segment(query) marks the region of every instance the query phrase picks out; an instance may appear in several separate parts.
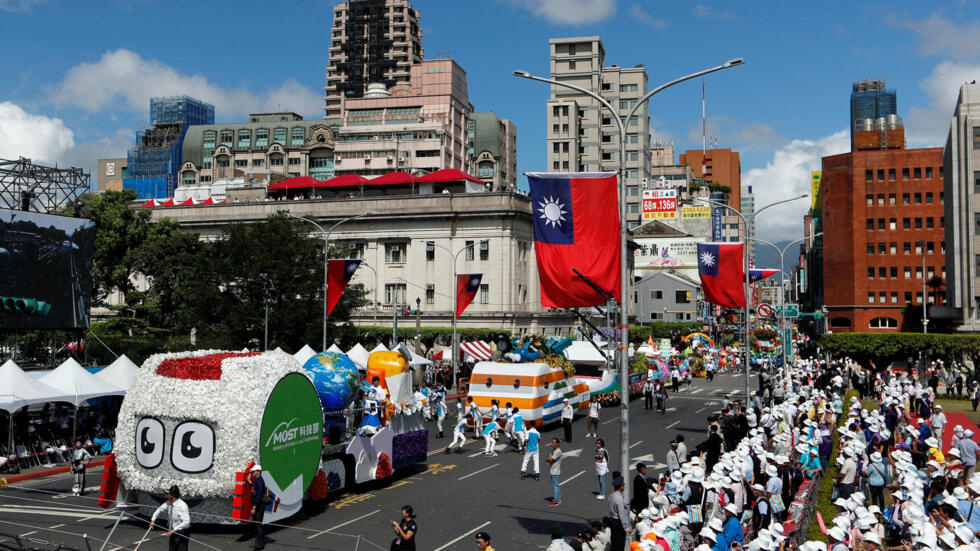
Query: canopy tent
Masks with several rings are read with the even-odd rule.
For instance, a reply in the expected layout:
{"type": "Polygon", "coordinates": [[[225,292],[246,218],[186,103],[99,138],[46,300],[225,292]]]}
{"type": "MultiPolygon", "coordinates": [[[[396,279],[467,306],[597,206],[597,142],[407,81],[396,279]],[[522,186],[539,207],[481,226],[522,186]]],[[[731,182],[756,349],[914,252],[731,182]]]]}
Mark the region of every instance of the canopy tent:
{"type": "Polygon", "coordinates": [[[174,206],[177,204],[176,203],[173,197],[169,198],[165,201],[159,204],[158,206],[167,207],[174,206]]]}
{"type": "Polygon", "coordinates": [[[344,352],[334,343],[335,344],[331,344],[331,345],[328,349],[329,352],[336,352],[334,353],[344,354],[344,352]]]}
{"type": "Polygon", "coordinates": [[[60,401],[70,401],[70,395],[28,376],[13,360],[9,360],[0,367],[0,405],[0,409],[7,411],[11,414],[22,407],[33,404],[60,401]]]}
{"type": "Polygon", "coordinates": [[[118,358],[108,366],[95,374],[97,378],[126,390],[129,389],[139,372],[139,367],[124,354],[118,358]]]}
{"type": "Polygon", "coordinates": [[[155,199],[150,199],[150,200],[139,206],[142,207],[156,207],[160,206],[160,203],[155,199]]]}
{"type": "Polygon", "coordinates": [[[79,363],[70,357],[57,368],[43,376],[38,381],[55,389],[69,397],[68,401],[73,403],[76,407],[81,403],[91,398],[112,395],[125,395],[125,390],[121,387],[101,379],[85,370],[79,363]]]}
{"type": "Polygon", "coordinates": [[[285,353],[285,352],[282,348],[277,346],[273,351],[274,352],[281,353],[285,353]]]}
{"type": "Polygon", "coordinates": [[[606,364],[606,359],[591,343],[584,341],[573,341],[564,351],[565,358],[574,364],[593,365],[600,366],[606,364]]]}
{"type": "Polygon", "coordinates": [[[362,370],[366,370],[369,357],[369,353],[360,343],[356,343],[352,348],[347,351],[346,355],[362,370]]]}
{"type": "Polygon", "coordinates": [[[296,352],[293,356],[301,365],[305,365],[306,362],[311,358],[317,354],[314,349],[308,345],[304,345],[300,350],[296,352]]]}
{"type": "Polygon", "coordinates": [[[435,364],[433,362],[418,354],[417,354],[410,350],[411,357],[410,364],[412,366],[432,366],[435,364]]]}
{"type": "Polygon", "coordinates": [[[387,347],[382,343],[378,343],[378,345],[371,350],[371,353],[378,352],[385,352],[389,351],[387,347]]]}
{"type": "Polygon", "coordinates": [[[197,204],[197,202],[192,198],[194,197],[189,197],[189,198],[175,206],[193,206],[197,204]]]}
{"type": "Polygon", "coordinates": [[[468,355],[477,361],[489,361],[492,357],[492,351],[488,343],[481,341],[476,341],[472,342],[468,342],[460,343],[460,347],[464,355],[468,355]]]}

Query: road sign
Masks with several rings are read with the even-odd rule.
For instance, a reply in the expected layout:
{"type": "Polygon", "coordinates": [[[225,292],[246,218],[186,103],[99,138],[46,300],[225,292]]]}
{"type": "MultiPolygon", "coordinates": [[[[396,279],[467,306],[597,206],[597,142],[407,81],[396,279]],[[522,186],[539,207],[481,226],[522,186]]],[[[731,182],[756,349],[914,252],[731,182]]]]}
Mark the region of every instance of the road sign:
{"type": "Polygon", "coordinates": [[[799,304],[787,304],[783,306],[778,305],[774,307],[774,311],[777,316],[781,315],[783,309],[785,309],[785,318],[795,318],[799,317],[799,304]]]}
{"type": "MultiPolygon", "coordinates": [[[[788,327],[784,329],[783,342],[784,347],[792,347],[792,329],[788,327]]],[[[787,350],[791,350],[791,348],[787,348],[787,350]]]]}
{"type": "Polygon", "coordinates": [[[773,308],[770,304],[762,303],[757,308],[757,313],[760,317],[767,318],[772,316],[774,312],[773,308]]]}

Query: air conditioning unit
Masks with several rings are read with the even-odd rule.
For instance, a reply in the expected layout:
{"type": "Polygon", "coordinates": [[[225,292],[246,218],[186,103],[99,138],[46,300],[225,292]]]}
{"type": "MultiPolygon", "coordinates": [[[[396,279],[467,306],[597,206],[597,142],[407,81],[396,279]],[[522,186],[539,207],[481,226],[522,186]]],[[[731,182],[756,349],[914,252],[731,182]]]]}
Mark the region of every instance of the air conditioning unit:
{"type": "Polygon", "coordinates": [[[371,155],[369,154],[365,154],[363,158],[364,158],[365,161],[370,161],[371,159],[371,155]]]}
{"type": "Polygon", "coordinates": [[[342,157],[335,157],[335,164],[340,164],[342,161],[342,157]]]}
{"type": "Polygon", "coordinates": [[[387,162],[392,162],[394,161],[394,157],[392,155],[388,155],[387,158],[387,162]]]}
{"type": "Polygon", "coordinates": [[[399,163],[403,163],[407,161],[407,157],[403,156],[399,156],[398,161],[399,163]]]}

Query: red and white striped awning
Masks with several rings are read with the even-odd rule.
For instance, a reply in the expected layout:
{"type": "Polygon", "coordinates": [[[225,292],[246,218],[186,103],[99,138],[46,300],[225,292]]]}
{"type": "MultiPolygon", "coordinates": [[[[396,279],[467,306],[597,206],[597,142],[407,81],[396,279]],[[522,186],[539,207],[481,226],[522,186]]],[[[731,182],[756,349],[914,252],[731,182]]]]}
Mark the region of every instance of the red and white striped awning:
{"type": "Polygon", "coordinates": [[[489,361],[492,357],[492,352],[488,343],[480,341],[473,341],[475,342],[461,343],[460,346],[464,355],[468,355],[477,361],[489,361]]]}

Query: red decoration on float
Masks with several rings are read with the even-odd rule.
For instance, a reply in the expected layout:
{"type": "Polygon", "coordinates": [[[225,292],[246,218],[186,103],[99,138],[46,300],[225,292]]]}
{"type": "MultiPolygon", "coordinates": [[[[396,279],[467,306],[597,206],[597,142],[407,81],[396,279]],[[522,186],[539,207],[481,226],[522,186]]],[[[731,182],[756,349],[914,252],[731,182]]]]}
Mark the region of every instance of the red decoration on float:
{"type": "Polygon", "coordinates": [[[261,352],[238,353],[234,352],[223,352],[202,356],[196,356],[173,359],[167,359],[160,363],[156,371],[157,375],[171,378],[197,380],[221,380],[221,365],[224,360],[230,358],[255,356],[261,354],[261,352]]]}

